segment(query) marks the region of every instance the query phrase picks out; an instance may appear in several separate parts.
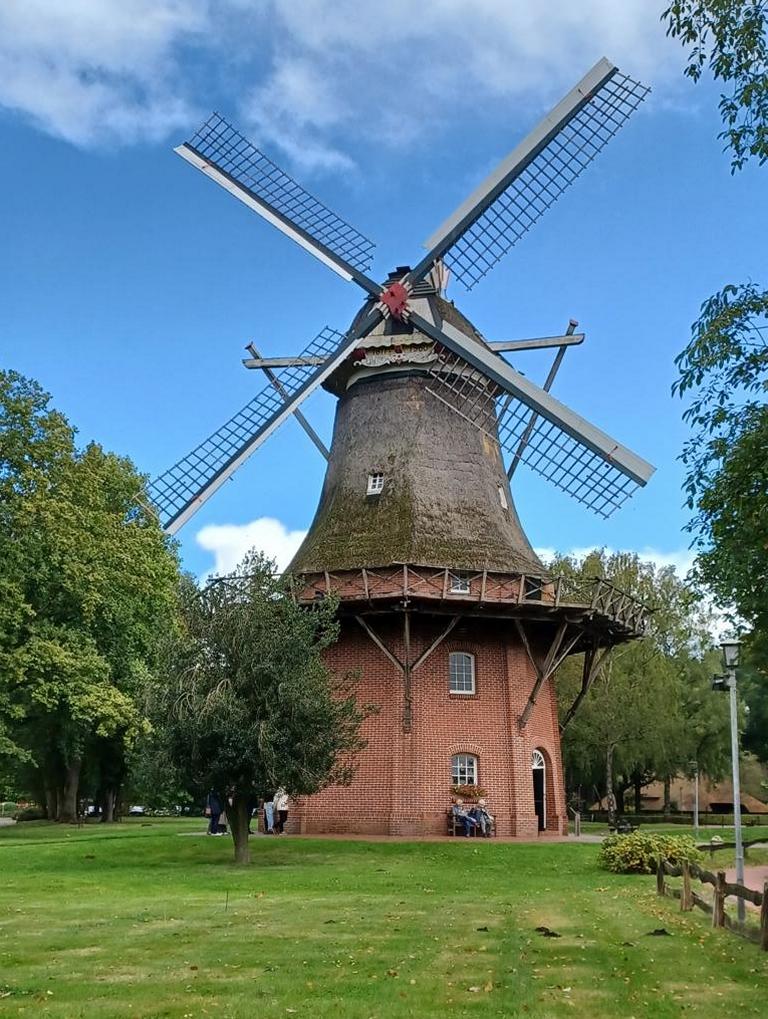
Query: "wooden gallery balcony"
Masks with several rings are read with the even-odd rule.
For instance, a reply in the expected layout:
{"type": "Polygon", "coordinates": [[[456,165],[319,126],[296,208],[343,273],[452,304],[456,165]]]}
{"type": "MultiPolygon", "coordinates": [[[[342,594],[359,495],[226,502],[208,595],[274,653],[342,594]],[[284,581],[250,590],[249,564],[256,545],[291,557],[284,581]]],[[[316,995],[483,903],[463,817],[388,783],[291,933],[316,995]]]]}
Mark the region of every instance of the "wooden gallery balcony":
{"type": "Polygon", "coordinates": [[[398,564],[390,567],[303,574],[294,581],[293,594],[297,601],[307,604],[334,592],[341,600],[340,611],[345,614],[367,614],[407,610],[431,613],[494,618],[514,617],[531,621],[550,622],[559,619],[592,632],[602,631],[606,643],[620,643],[643,635],[647,630],[650,611],[642,602],[603,579],[576,581],[563,576],[547,577],[497,573],[486,570],[475,572],[398,564]]]}

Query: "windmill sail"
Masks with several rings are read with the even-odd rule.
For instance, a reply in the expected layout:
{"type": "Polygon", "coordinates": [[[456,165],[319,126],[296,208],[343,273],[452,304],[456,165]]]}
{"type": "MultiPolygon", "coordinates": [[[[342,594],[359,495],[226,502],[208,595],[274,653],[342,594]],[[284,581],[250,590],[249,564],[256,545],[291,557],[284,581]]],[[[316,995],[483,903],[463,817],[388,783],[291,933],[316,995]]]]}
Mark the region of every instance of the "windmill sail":
{"type": "Polygon", "coordinates": [[[326,377],[347,355],[355,339],[325,327],[304,351],[302,357],[323,357],[323,363],[319,368],[311,365],[292,366],[275,373],[280,383],[280,393],[270,382],[228,421],[149,486],[150,499],[158,512],[165,530],[174,534],[326,377]]]}
{"type": "Polygon", "coordinates": [[[618,131],[651,90],[621,73],[607,59],[603,58],[423,245],[430,251],[413,272],[414,279],[437,259],[441,257],[468,290],[482,279],[555,202],[618,131]]]}
{"type": "Polygon", "coordinates": [[[498,411],[498,434],[502,449],[536,472],[598,515],[607,518],[635,493],[642,483],[625,473],[610,459],[596,452],[552,422],[537,414],[532,418],[530,408],[518,400],[505,398],[500,403],[498,411]]]}
{"type": "Polygon", "coordinates": [[[413,313],[411,320],[414,326],[438,344],[438,362],[430,368],[432,392],[477,426],[492,433],[499,417],[499,438],[503,448],[514,456],[525,436],[526,441],[519,454],[522,461],[598,514],[607,516],[620,506],[637,488],[645,485],[655,470],[650,464],[523,376],[485,345],[469,337],[448,322],[436,323],[413,313]],[[536,415],[532,423],[531,410],[536,415]]]}
{"type": "Polygon", "coordinates": [[[373,258],[374,244],[307,191],[265,155],[221,115],[214,113],[200,128],[190,140],[176,148],[176,152],[347,280],[361,281],[373,258]]]}

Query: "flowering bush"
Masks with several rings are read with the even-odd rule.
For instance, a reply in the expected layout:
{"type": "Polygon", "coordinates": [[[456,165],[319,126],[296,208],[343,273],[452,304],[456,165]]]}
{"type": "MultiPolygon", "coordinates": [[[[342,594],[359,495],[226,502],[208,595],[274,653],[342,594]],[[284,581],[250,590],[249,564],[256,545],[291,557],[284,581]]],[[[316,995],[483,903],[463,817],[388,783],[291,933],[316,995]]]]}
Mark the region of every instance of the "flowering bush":
{"type": "Polygon", "coordinates": [[[654,834],[636,831],[629,834],[608,836],[602,843],[599,856],[600,863],[606,869],[615,873],[650,873],[655,872],[659,858],[663,858],[674,864],[684,862],[700,862],[704,855],[697,849],[694,841],[690,836],[654,834]]]}
{"type": "Polygon", "coordinates": [[[486,794],[485,788],[473,785],[453,785],[451,788],[452,795],[465,799],[473,799],[484,798],[486,794]]]}

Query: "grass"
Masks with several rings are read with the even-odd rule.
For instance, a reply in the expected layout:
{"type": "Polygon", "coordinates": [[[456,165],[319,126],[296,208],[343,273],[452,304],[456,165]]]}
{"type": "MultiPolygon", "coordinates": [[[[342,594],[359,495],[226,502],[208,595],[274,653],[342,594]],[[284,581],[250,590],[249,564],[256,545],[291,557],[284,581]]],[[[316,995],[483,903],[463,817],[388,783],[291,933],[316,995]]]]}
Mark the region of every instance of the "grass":
{"type": "Polygon", "coordinates": [[[752,944],[708,927],[704,914],[679,914],[676,903],[655,897],[653,877],[614,876],[599,870],[595,845],[554,843],[531,845],[465,840],[419,843],[257,838],[253,841],[254,866],[242,870],[231,865],[231,841],[179,834],[202,829],[201,820],[162,820],[68,829],[39,823],[0,829],[0,1014],[60,1017],[176,1017],[358,1019],[477,1016],[677,1019],[682,1014],[709,1017],[730,1011],[763,1016],[768,961],[752,944]],[[534,930],[542,924],[562,937],[544,938],[534,930]],[[648,936],[657,927],[667,928],[672,937],[648,936]]]}

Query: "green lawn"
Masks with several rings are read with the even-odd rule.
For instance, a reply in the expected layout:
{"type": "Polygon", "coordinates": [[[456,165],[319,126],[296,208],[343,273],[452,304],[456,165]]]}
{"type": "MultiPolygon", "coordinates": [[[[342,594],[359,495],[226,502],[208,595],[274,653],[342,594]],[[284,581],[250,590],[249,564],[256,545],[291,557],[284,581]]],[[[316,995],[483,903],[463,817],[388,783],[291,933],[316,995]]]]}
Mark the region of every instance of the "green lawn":
{"type": "Polygon", "coordinates": [[[315,1017],[397,1019],[404,1017],[505,1016],[669,1019],[683,1015],[711,1017],[737,1012],[764,1016],[768,960],[756,947],[723,931],[711,931],[703,914],[679,914],[676,903],[655,898],[653,877],[616,877],[597,869],[597,846],[581,844],[515,844],[459,839],[445,842],[409,843],[257,838],[253,841],[254,866],[240,870],[231,865],[231,840],[179,835],[203,828],[200,820],[129,822],[110,828],[94,825],[79,829],[35,824],[0,829],[0,1014],[75,1017],[315,1017]],[[557,931],[560,938],[544,938],[534,929],[541,924],[557,931]],[[648,932],[663,925],[673,936],[653,938],[648,932]]]}

